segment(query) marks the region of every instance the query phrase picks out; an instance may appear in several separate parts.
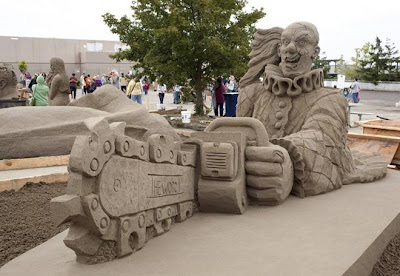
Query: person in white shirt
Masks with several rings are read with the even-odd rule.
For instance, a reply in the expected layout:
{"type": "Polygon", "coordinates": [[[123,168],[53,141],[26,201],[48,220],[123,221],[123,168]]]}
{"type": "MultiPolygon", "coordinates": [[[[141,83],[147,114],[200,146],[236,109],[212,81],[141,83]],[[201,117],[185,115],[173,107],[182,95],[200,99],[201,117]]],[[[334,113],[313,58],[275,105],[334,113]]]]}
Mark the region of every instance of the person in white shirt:
{"type": "Polygon", "coordinates": [[[351,87],[352,91],[352,95],[353,101],[354,103],[358,103],[360,99],[360,86],[358,82],[358,80],[359,79],[355,78],[355,82],[353,83],[351,87]]]}
{"type": "Polygon", "coordinates": [[[86,94],[85,83],[85,77],[86,77],[85,73],[82,73],[81,77],[80,78],[81,92],[82,96],[84,94],[86,94]]]}
{"type": "Polygon", "coordinates": [[[228,93],[232,92],[236,92],[237,90],[237,84],[234,76],[231,75],[229,79],[229,83],[228,81],[227,86],[228,93]]]}
{"type": "Polygon", "coordinates": [[[165,93],[167,90],[167,88],[165,84],[158,84],[157,89],[158,94],[160,102],[160,104],[163,104],[165,93]]]}
{"type": "Polygon", "coordinates": [[[173,95],[173,103],[175,104],[179,104],[180,100],[180,92],[182,87],[178,85],[175,85],[173,89],[174,90],[173,95]]]}

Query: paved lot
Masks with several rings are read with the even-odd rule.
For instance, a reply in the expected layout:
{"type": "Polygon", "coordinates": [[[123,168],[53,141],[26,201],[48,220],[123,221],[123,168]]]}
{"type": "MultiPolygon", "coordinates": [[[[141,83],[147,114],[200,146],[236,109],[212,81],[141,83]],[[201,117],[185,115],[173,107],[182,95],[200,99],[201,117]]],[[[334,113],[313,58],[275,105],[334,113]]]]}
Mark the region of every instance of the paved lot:
{"type": "MultiPolygon", "coordinates": [[[[400,101],[400,92],[375,92],[363,91],[361,97],[360,106],[353,108],[353,111],[359,111],[364,112],[375,113],[375,115],[367,115],[362,117],[363,120],[375,119],[377,115],[383,117],[394,120],[400,120],[400,107],[396,107],[395,103],[400,101]]],[[[351,121],[353,122],[358,119],[358,115],[351,115],[351,121]]]]}
{"type": "Polygon", "coordinates": [[[47,175],[47,174],[62,173],[68,173],[67,166],[55,166],[51,167],[37,168],[24,169],[14,170],[4,171],[0,171],[0,182],[2,181],[14,179],[27,178],[31,177],[47,175]]]}
{"type": "MultiPolygon", "coordinates": [[[[356,111],[368,113],[374,113],[374,115],[363,115],[361,120],[368,120],[377,119],[376,115],[393,120],[400,120],[400,107],[396,107],[395,103],[400,101],[400,92],[364,91],[362,93],[360,105],[351,109],[352,111],[356,111]]],[[[148,96],[143,95],[143,103],[150,111],[157,110],[157,105],[159,102],[158,93],[150,89],[148,96]]],[[[165,95],[164,104],[167,109],[172,109],[181,106],[185,109],[192,111],[194,110],[194,103],[184,104],[173,104],[173,97],[172,93],[166,93],[165,95]]],[[[359,120],[358,115],[351,115],[350,119],[352,123],[359,120]]],[[[211,96],[207,96],[206,104],[209,108],[211,105],[211,96]]],[[[81,91],[77,90],[77,96],[81,98],[81,91]]],[[[210,114],[214,114],[212,110],[210,114]]]]}
{"type": "MultiPolygon", "coordinates": [[[[157,106],[160,102],[159,101],[158,94],[156,91],[150,90],[148,94],[149,95],[142,95],[142,101],[144,106],[150,111],[152,111],[157,110],[157,106]]],[[[194,105],[193,103],[183,104],[174,104],[173,101],[173,94],[171,93],[165,93],[164,104],[165,108],[168,109],[172,109],[176,108],[180,106],[185,109],[192,111],[194,110],[194,105]]],[[[211,105],[211,96],[207,96],[206,99],[206,104],[209,108],[211,105]]],[[[82,97],[81,91],[82,90],[78,89],[77,94],[77,98],[78,98],[82,97]]]]}

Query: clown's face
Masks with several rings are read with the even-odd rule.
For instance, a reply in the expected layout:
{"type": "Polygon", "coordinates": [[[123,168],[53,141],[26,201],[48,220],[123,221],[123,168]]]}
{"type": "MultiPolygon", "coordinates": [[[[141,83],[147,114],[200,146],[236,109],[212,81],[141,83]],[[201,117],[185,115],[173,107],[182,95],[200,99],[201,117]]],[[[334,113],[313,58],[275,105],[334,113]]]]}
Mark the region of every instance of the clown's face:
{"type": "Polygon", "coordinates": [[[317,45],[318,35],[313,30],[305,25],[299,23],[295,23],[288,26],[283,32],[281,38],[281,42],[278,50],[278,54],[281,58],[281,68],[284,76],[293,79],[298,76],[310,72],[314,58],[319,54],[320,47],[317,45]]]}

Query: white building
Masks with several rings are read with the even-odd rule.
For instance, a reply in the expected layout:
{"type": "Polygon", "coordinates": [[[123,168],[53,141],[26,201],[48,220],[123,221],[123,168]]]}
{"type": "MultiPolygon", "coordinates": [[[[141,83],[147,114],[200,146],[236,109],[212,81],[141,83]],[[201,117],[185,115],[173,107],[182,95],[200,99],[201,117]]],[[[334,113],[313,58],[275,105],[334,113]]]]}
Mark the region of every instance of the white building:
{"type": "Polygon", "coordinates": [[[118,41],[88,40],[63,39],[49,38],[14,37],[4,36],[0,36],[0,62],[4,62],[12,64],[17,75],[19,74],[17,63],[23,60],[27,63],[28,68],[27,70],[32,75],[36,73],[48,72],[50,67],[49,62],[52,57],[61,57],[65,62],[67,74],[75,73],[79,75],[83,72],[87,74],[98,75],[115,70],[126,73],[131,70],[132,62],[124,61],[118,63],[108,56],[127,46],[118,41]]]}

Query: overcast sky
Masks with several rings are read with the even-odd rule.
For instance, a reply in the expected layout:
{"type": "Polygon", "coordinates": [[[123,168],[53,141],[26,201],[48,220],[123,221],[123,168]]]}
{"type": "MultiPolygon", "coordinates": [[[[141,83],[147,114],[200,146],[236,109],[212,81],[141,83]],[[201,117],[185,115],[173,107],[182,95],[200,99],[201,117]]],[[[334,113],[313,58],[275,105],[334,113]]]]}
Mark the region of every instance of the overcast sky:
{"type": "MultiPolygon", "coordinates": [[[[257,23],[257,28],[268,28],[276,26],[285,27],[294,21],[308,21],[316,25],[319,31],[321,51],[326,53],[327,57],[331,59],[339,58],[343,54],[346,62],[355,54],[354,48],[360,48],[364,43],[369,41],[374,42],[377,35],[384,41],[389,37],[396,47],[400,50],[400,15],[400,0],[382,0],[378,1],[366,0],[362,1],[346,0],[327,1],[295,0],[249,0],[248,7],[264,8],[266,16],[257,23]]],[[[112,34],[102,20],[101,15],[107,12],[111,13],[119,17],[125,14],[131,14],[131,0],[116,0],[112,1],[96,0],[41,0],[37,1],[27,0],[4,0],[2,4],[0,20],[0,36],[13,36],[86,39],[111,40],[118,40],[117,36],[112,34]]]]}

